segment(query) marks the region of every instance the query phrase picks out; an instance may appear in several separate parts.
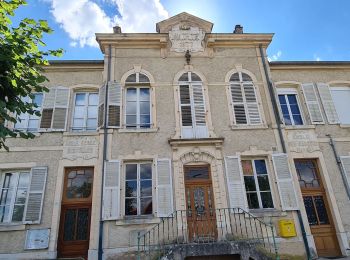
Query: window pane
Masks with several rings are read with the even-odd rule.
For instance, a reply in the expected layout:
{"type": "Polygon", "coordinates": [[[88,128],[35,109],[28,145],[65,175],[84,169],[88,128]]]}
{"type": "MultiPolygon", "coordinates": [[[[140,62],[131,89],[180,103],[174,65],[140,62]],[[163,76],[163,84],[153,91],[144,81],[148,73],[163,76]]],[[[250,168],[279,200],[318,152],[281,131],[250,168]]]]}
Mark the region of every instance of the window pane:
{"type": "Polygon", "coordinates": [[[209,179],[209,168],[207,167],[190,167],[185,169],[185,179],[188,180],[205,179],[209,179]]]}
{"type": "Polygon", "coordinates": [[[140,179],[152,179],[152,164],[150,163],[148,164],[140,164],[140,179]]]}
{"type": "Polygon", "coordinates": [[[152,214],[152,197],[148,197],[150,198],[141,198],[141,214],[144,215],[148,214],[152,214]]]}
{"type": "Polygon", "coordinates": [[[331,92],[334,102],[339,119],[342,124],[350,124],[350,112],[349,114],[350,108],[350,101],[349,103],[350,97],[350,88],[346,88],[348,89],[341,89],[343,90],[337,89],[332,89],[331,92]]]}
{"type": "Polygon", "coordinates": [[[253,163],[249,160],[243,160],[241,161],[243,173],[246,176],[253,176],[254,174],[252,164],[253,163]]]}
{"type": "Polygon", "coordinates": [[[76,216],[77,210],[75,209],[70,209],[65,212],[64,221],[64,231],[63,240],[66,241],[70,241],[75,240],[75,234],[76,220],[76,216]]]}
{"type": "Polygon", "coordinates": [[[284,123],[287,125],[292,125],[292,122],[290,118],[289,114],[285,114],[283,115],[284,119],[284,123]]]}
{"type": "Polygon", "coordinates": [[[83,128],[84,126],[84,120],[82,119],[74,119],[73,122],[73,127],[76,128],[83,128]]]}
{"type": "Polygon", "coordinates": [[[1,193],[0,201],[0,205],[9,205],[11,201],[11,198],[13,193],[13,189],[3,189],[1,193]]]}
{"type": "Polygon", "coordinates": [[[97,118],[97,106],[91,106],[89,107],[88,108],[88,118],[97,118]]]}
{"type": "Polygon", "coordinates": [[[125,197],[137,197],[137,181],[126,181],[125,188],[125,197]]]}
{"type": "Polygon", "coordinates": [[[140,88],[140,100],[143,101],[149,101],[149,88],[140,88]]]}
{"type": "Polygon", "coordinates": [[[279,101],[281,105],[283,104],[287,104],[286,103],[285,95],[278,95],[279,101]]]}
{"type": "Polygon", "coordinates": [[[92,183],[92,175],[91,171],[86,171],[83,169],[76,171],[73,172],[78,174],[71,174],[69,173],[67,177],[66,198],[70,199],[79,198],[87,198],[91,195],[92,183]]]}
{"type": "Polygon", "coordinates": [[[137,215],[137,199],[125,199],[125,215],[137,215]]]}
{"type": "Polygon", "coordinates": [[[32,131],[34,130],[34,131],[38,129],[39,125],[39,120],[37,119],[30,119],[28,123],[28,129],[32,131]]]}
{"type": "Polygon", "coordinates": [[[140,193],[141,197],[150,196],[152,196],[152,181],[150,180],[146,180],[144,181],[140,181],[140,193]]]}
{"type": "Polygon", "coordinates": [[[140,118],[140,124],[143,126],[149,126],[150,124],[150,116],[148,115],[141,115],[140,118]]]}
{"type": "Polygon", "coordinates": [[[188,77],[188,73],[187,72],[183,74],[179,79],[179,81],[189,81],[188,77]]]}
{"type": "Polygon", "coordinates": [[[239,75],[240,74],[236,73],[232,75],[231,74],[230,81],[240,81],[239,76],[239,75]]]}
{"type": "Polygon", "coordinates": [[[136,180],[137,178],[137,164],[126,164],[126,180],[136,180]]]}
{"type": "Polygon", "coordinates": [[[200,77],[196,74],[195,73],[191,73],[191,81],[201,81],[200,77]]]}
{"type": "Polygon", "coordinates": [[[126,82],[136,82],[136,74],[132,74],[128,76],[126,80],[126,82]]]}
{"type": "Polygon", "coordinates": [[[85,93],[77,93],[76,96],[75,105],[85,105],[85,93]]]}
{"type": "Polygon", "coordinates": [[[300,112],[299,108],[297,104],[293,105],[290,105],[290,107],[292,114],[300,114],[300,112]]]}
{"type": "Polygon", "coordinates": [[[34,94],[34,98],[33,103],[35,103],[39,108],[42,104],[42,101],[43,97],[42,93],[36,93],[38,94],[34,94]]]}
{"type": "Polygon", "coordinates": [[[316,188],[320,187],[316,170],[316,166],[311,159],[306,161],[296,161],[295,164],[299,180],[300,187],[305,188],[313,187],[316,188]]]}
{"type": "Polygon", "coordinates": [[[129,126],[136,126],[137,122],[136,124],[136,116],[126,116],[126,125],[129,126]]]}
{"type": "Polygon", "coordinates": [[[9,206],[0,206],[0,223],[5,222],[3,221],[8,221],[9,213],[9,206]]]}
{"type": "Polygon", "coordinates": [[[18,189],[17,192],[15,202],[15,204],[25,204],[27,196],[27,189],[18,189]]]}
{"type": "Polygon", "coordinates": [[[137,109],[136,110],[137,106],[137,103],[132,101],[130,101],[126,103],[126,114],[131,115],[129,114],[134,115],[136,115],[137,111],[136,113],[137,109]]]}
{"type": "Polygon", "coordinates": [[[313,201],[312,196],[305,196],[304,198],[303,196],[304,204],[306,211],[308,219],[310,225],[317,225],[318,223],[318,222],[315,210],[313,203],[313,201]]]}
{"type": "Polygon", "coordinates": [[[323,198],[323,196],[315,196],[314,199],[314,201],[316,208],[319,221],[319,224],[329,224],[329,221],[327,212],[325,204],[323,198]]]}
{"type": "Polygon", "coordinates": [[[24,209],[25,205],[15,205],[13,210],[12,221],[17,222],[15,221],[19,222],[17,221],[22,221],[23,217],[24,209]]]}
{"type": "Polygon", "coordinates": [[[286,105],[281,105],[281,109],[283,114],[285,115],[289,115],[289,113],[288,106],[286,105]]]}
{"type": "Polygon", "coordinates": [[[149,82],[149,80],[147,76],[141,73],[139,73],[139,82],[141,83],[145,82],[149,82]]]}
{"type": "Polygon", "coordinates": [[[259,187],[260,191],[270,191],[270,189],[268,177],[267,175],[261,175],[257,177],[258,179],[259,187]]]}
{"type": "Polygon", "coordinates": [[[89,96],[89,105],[93,105],[97,106],[98,104],[98,94],[96,93],[90,93],[89,96]]]}
{"type": "Polygon", "coordinates": [[[244,179],[246,191],[256,191],[256,187],[255,183],[254,176],[244,176],[244,179]]]}
{"type": "Polygon", "coordinates": [[[90,130],[95,130],[97,127],[97,119],[88,119],[87,122],[87,129],[90,130]]]}
{"type": "Polygon", "coordinates": [[[76,236],[76,240],[87,240],[89,239],[88,234],[89,216],[89,209],[85,208],[81,208],[83,209],[78,209],[77,226],[76,236]]]}
{"type": "Polygon", "coordinates": [[[297,103],[296,95],[292,94],[289,94],[288,96],[288,100],[290,105],[294,104],[298,104],[297,103]]]}
{"type": "Polygon", "coordinates": [[[83,106],[76,106],[74,110],[74,118],[84,118],[85,116],[85,107],[83,106]]]}
{"type": "Polygon", "coordinates": [[[302,125],[303,123],[301,115],[293,115],[294,124],[297,125],[302,125]]]}
{"type": "Polygon", "coordinates": [[[263,208],[274,208],[274,205],[273,204],[271,192],[262,192],[261,194],[260,192],[262,203],[263,208]]]}
{"type": "Polygon", "coordinates": [[[248,205],[250,209],[254,209],[259,208],[259,204],[258,200],[257,193],[247,193],[247,195],[248,205]]]}
{"type": "Polygon", "coordinates": [[[140,114],[148,114],[149,116],[150,112],[150,103],[148,102],[140,102],[140,114]]]}
{"type": "Polygon", "coordinates": [[[245,81],[252,81],[251,77],[247,74],[246,73],[242,73],[242,80],[245,81]]]}
{"type": "Polygon", "coordinates": [[[267,174],[267,168],[266,170],[265,160],[254,160],[256,170],[257,174],[267,174]]]}
{"type": "Polygon", "coordinates": [[[129,101],[136,101],[137,99],[137,95],[136,97],[137,92],[136,88],[129,88],[127,89],[126,100],[129,101]]]}

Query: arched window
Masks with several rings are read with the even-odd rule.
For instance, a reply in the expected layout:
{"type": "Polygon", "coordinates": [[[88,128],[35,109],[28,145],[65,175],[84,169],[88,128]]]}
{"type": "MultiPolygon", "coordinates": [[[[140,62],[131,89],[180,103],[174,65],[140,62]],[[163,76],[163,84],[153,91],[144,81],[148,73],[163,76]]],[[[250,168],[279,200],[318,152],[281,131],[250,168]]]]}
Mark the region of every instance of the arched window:
{"type": "Polygon", "coordinates": [[[148,77],[144,74],[138,72],[128,76],[125,83],[125,128],[151,128],[151,108],[150,85],[150,81],[148,77]]]}
{"type": "Polygon", "coordinates": [[[247,73],[237,72],[232,74],[230,78],[230,92],[234,122],[234,124],[239,125],[258,125],[262,123],[257,97],[254,84],[252,79],[247,73]]]}
{"type": "Polygon", "coordinates": [[[179,79],[179,95],[181,119],[181,134],[182,138],[203,138],[208,137],[208,131],[207,124],[205,103],[204,96],[204,92],[201,78],[196,74],[192,72],[185,72],[179,79]]]}

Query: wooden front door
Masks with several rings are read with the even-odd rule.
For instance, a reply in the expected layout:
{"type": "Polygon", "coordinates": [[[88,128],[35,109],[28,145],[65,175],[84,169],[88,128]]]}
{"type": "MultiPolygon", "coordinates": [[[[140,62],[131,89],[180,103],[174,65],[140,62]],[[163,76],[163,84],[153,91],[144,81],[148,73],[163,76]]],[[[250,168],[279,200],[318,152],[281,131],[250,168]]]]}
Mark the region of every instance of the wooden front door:
{"type": "Polygon", "coordinates": [[[60,225],[58,241],[58,257],[66,258],[71,257],[82,257],[87,260],[89,245],[90,230],[91,208],[92,197],[93,175],[93,168],[83,167],[79,168],[68,168],[65,172],[65,177],[61,211],[60,225]]]}
{"type": "Polygon", "coordinates": [[[187,210],[187,216],[188,234],[190,242],[201,242],[216,239],[217,235],[216,220],[216,214],[215,210],[210,170],[210,165],[202,165],[200,166],[185,166],[184,170],[185,174],[185,186],[187,210]]]}
{"type": "Polygon", "coordinates": [[[317,165],[317,161],[312,159],[299,159],[295,160],[295,164],[302,193],[305,208],[312,235],[313,235],[318,256],[340,256],[341,253],[336,235],[336,233],[326,194],[319,172],[317,165]]]}

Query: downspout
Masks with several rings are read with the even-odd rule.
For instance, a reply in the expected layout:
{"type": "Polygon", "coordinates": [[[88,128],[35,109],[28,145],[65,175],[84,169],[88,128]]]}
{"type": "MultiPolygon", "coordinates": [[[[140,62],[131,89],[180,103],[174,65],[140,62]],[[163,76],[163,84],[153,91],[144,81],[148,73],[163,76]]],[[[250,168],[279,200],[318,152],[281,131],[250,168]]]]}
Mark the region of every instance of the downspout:
{"type": "Polygon", "coordinates": [[[104,108],[103,139],[103,152],[102,175],[101,190],[100,211],[99,233],[98,254],[98,260],[102,260],[103,252],[103,199],[103,195],[104,175],[105,163],[107,156],[107,152],[108,130],[107,123],[108,103],[107,105],[108,99],[108,84],[110,80],[111,76],[111,46],[109,43],[108,50],[109,54],[108,58],[107,69],[107,81],[105,84],[105,97],[104,108]]]}
{"type": "Polygon", "coordinates": [[[345,173],[342,166],[341,161],[336,149],[334,141],[331,135],[330,134],[326,134],[327,137],[329,137],[330,141],[329,143],[333,151],[334,155],[335,158],[340,172],[342,177],[343,183],[344,181],[344,186],[345,186],[348,198],[350,199],[350,188],[347,181],[345,173]]]}
{"type": "MultiPolygon", "coordinates": [[[[276,119],[277,127],[281,144],[283,153],[287,153],[285,142],[282,131],[281,126],[281,120],[277,102],[272,82],[269,76],[266,62],[262,46],[260,43],[259,47],[261,58],[263,65],[265,77],[267,82],[268,88],[272,103],[273,111],[274,115],[276,119]]],[[[308,242],[305,229],[300,210],[296,210],[298,218],[298,221],[300,225],[304,244],[307,255],[307,259],[312,259],[308,242]]]]}

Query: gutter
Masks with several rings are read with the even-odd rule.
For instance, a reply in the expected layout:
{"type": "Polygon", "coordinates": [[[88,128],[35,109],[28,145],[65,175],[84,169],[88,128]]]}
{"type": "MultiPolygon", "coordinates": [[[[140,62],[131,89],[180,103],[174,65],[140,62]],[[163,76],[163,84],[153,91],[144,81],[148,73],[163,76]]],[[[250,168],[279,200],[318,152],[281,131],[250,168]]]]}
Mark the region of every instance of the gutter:
{"type": "MultiPolygon", "coordinates": [[[[261,58],[263,65],[265,77],[268,85],[268,88],[272,103],[274,115],[276,119],[277,126],[280,140],[282,147],[282,152],[287,153],[285,142],[282,131],[281,126],[281,120],[279,112],[276,98],[272,82],[269,76],[266,62],[262,47],[260,43],[259,47],[261,58]]],[[[305,229],[305,225],[304,225],[300,210],[296,210],[302,234],[304,244],[307,255],[307,259],[310,260],[312,259],[310,249],[309,247],[305,229]]]]}
{"type": "Polygon", "coordinates": [[[108,84],[110,80],[111,76],[111,45],[109,45],[108,48],[109,53],[107,66],[107,81],[105,84],[105,99],[104,108],[103,139],[103,154],[102,175],[101,190],[100,211],[99,233],[98,248],[98,260],[102,260],[103,252],[103,200],[104,176],[105,164],[107,156],[107,148],[108,134],[107,123],[108,103],[107,105],[108,99],[108,84]]]}

